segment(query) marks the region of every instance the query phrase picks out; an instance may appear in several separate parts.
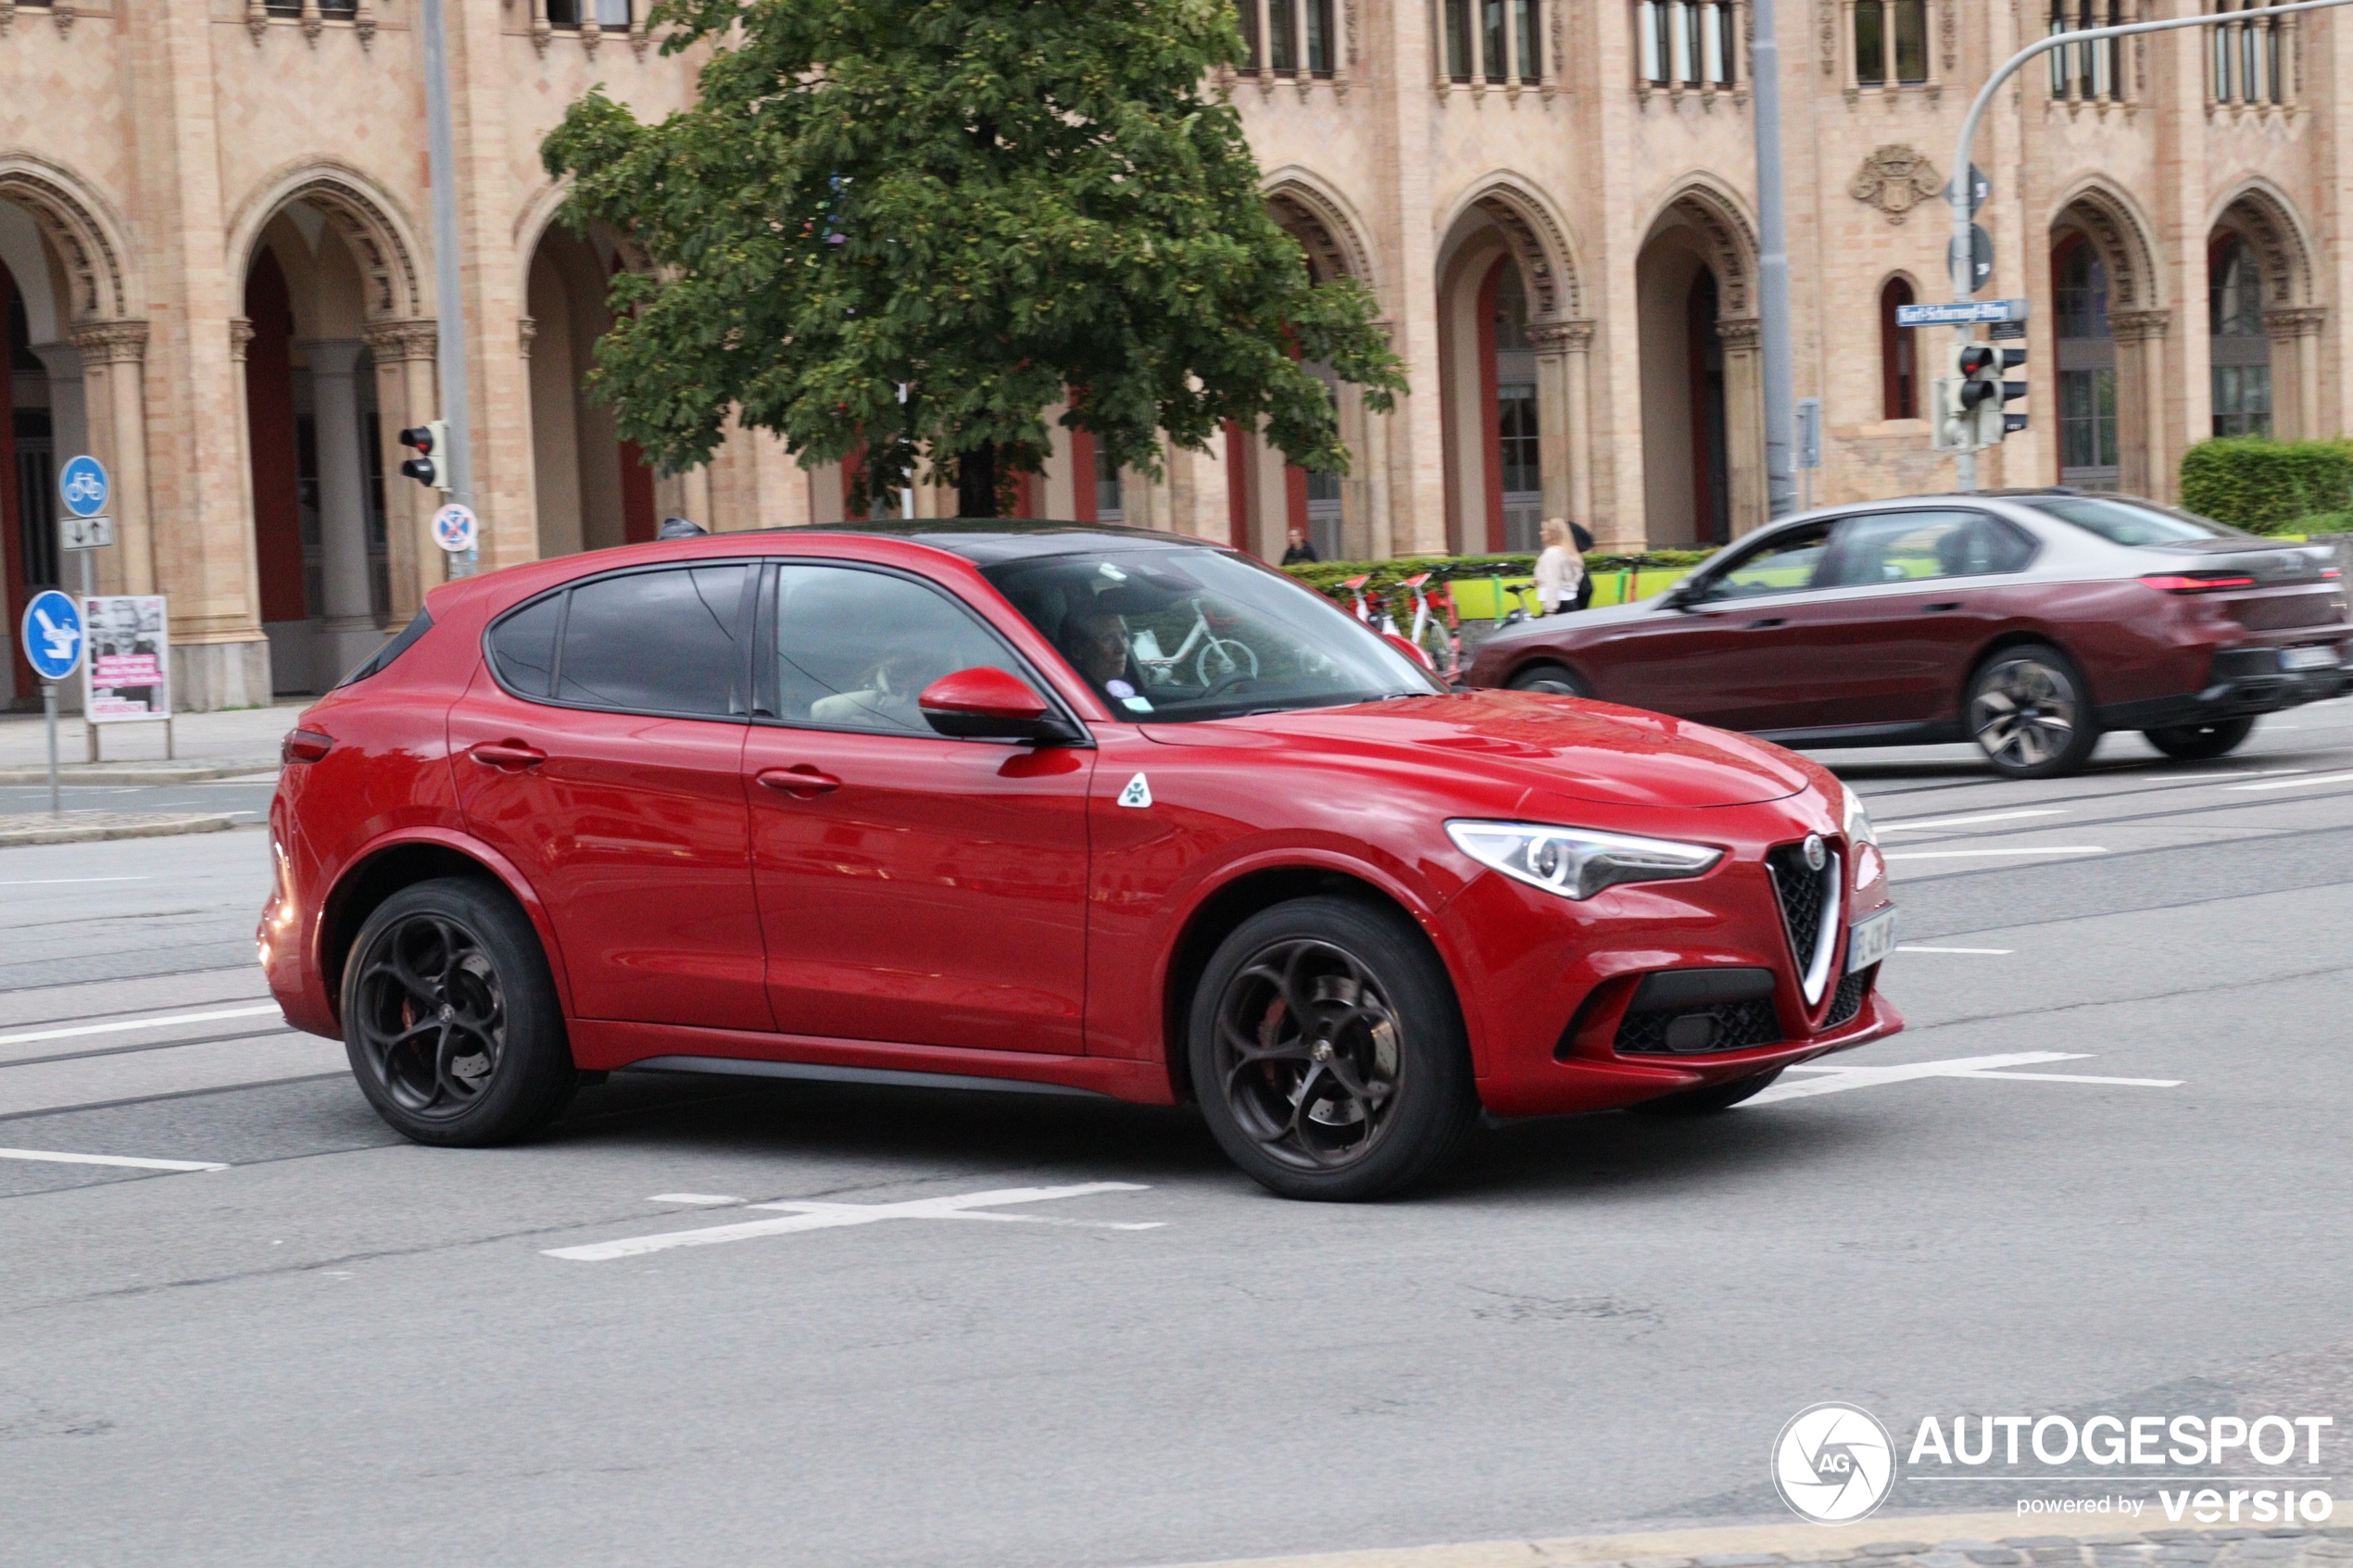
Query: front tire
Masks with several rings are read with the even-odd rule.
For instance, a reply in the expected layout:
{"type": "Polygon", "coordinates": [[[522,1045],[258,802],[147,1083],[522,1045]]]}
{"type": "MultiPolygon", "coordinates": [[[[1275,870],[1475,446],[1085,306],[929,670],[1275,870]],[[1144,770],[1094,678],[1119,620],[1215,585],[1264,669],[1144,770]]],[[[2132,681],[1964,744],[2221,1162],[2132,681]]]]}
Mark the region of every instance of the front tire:
{"type": "Polygon", "coordinates": [[[2099,738],[2087,685],[2070,659],[2054,646],[2029,644],[2002,650],[1986,662],[1970,681],[1966,707],[1969,732],[1996,772],[2014,779],[2037,779],[2074,773],[2089,760],[2099,738]]]}
{"type": "Polygon", "coordinates": [[[386,1123],[414,1142],[445,1147],[485,1147],[528,1135],[560,1113],[578,1084],[553,983],[534,927],[503,889],[474,878],[443,878],[413,884],[392,895],[368,917],[352,947],[342,983],[342,1014],[347,1052],[361,1090],[386,1123]]]}
{"type": "Polygon", "coordinates": [[[1507,684],[1513,690],[1589,698],[1593,695],[1591,686],[1584,679],[1567,667],[1555,663],[1540,663],[1529,667],[1515,674],[1507,684]]]}
{"type": "Polygon", "coordinates": [[[1428,1179],[1462,1151],[1479,1111],[1461,1016],[1446,972],[1417,930],[1394,912],[1345,897],[1315,897],[1274,907],[1248,919],[1219,946],[1196,987],[1189,1025],[1189,1053],[1194,1086],[1212,1133],[1235,1164],[1273,1193],[1302,1200],[1352,1201],[1384,1197],[1428,1179]]]}
{"type": "Polygon", "coordinates": [[[2162,754],[2176,760],[2196,761],[2215,759],[2235,749],[2250,735],[2257,721],[2251,716],[2206,723],[2157,728],[2144,731],[2145,738],[2162,754]]]}

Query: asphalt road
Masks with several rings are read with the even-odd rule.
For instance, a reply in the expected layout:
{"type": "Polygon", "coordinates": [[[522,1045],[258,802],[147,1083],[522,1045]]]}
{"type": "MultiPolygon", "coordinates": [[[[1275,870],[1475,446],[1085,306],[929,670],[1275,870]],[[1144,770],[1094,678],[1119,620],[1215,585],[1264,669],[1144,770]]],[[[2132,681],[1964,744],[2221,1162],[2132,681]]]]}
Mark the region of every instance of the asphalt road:
{"type": "MultiPolygon", "coordinates": [[[[1775,1433],[1802,1406],[1848,1399],[1905,1432],[1925,1412],[2203,1409],[2353,1414],[2345,1001],[2353,911],[2353,701],[2292,713],[2221,764],[2164,765],[2134,737],[2111,738],[2093,773],[2058,783],[2000,783],[1958,751],[1852,754],[1831,759],[1869,801],[1891,856],[1907,942],[1882,979],[1913,1027],[1838,1064],[1920,1072],[1792,1074],[1758,1103],[1689,1124],[1617,1114],[1498,1128],[1444,1187],[1405,1202],[1336,1208],[1273,1200],[1227,1167],[1190,1114],[1058,1099],[618,1076],[529,1148],[452,1153],[401,1144],[364,1107],[334,1044],[288,1033],[267,1007],[249,943],[267,873],[258,833],[0,851],[0,1147],[227,1167],[186,1172],[0,1157],[0,1562],[973,1565],[1076,1568],[1780,1517],[1765,1463],[1775,1433]],[[981,1223],[936,1200],[1042,1187],[1096,1191],[994,1206],[981,1223]],[[671,1248],[673,1233],[765,1222],[759,1234],[671,1248]]],[[[1906,1482],[1894,1512],[2008,1508],[2014,1484],[1906,1482]]]]}

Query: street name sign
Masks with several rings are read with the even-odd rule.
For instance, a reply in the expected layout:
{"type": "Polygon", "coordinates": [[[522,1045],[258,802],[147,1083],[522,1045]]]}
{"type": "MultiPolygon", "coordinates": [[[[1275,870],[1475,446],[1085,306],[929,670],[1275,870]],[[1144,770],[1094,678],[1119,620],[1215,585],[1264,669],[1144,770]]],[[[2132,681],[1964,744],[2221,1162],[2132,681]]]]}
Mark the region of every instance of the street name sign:
{"type": "Polygon", "coordinates": [[[1900,327],[1909,327],[2002,322],[2023,322],[2029,319],[2029,301],[2019,299],[1933,303],[1898,306],[1895,323],[1900,327]]]}

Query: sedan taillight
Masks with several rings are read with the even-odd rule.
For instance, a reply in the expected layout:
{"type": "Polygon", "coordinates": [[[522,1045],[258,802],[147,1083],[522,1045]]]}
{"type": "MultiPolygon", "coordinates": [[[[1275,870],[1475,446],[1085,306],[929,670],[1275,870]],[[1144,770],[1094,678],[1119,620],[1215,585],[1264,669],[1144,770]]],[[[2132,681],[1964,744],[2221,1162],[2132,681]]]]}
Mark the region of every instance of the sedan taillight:
{"type": "Polygon", "coordinates": [[[2145,584],[2162,592],[2178,595],[2190,595],[2256,587],[2258,579],[2243,573],[2223,573],[2210,574],[2191,572],[2142,575],[2139,580],[2145,584]]]}

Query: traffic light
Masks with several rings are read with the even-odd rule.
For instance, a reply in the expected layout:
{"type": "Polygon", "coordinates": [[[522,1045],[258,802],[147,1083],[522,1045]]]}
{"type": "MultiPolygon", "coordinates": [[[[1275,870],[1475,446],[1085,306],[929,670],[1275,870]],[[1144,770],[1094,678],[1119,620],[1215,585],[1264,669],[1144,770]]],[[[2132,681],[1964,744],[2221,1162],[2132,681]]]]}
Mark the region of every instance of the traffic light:
{"type": "Polygon", "coordinates": [[[1955,351],[1956,414],[1969,421],[1969,445],[1977,447],[1998,445],[2011,430],[2025,428],[2025,415],[2007,413],[2005,403],[2027,395],[2026,383],[2007,381],[2005,371],[2023,366],[2027,355],[2024,349],[2004,349],[1989,344],[1967,344],[1955,351]]]}
{"type": "Polygon", "coordinates": [[[447,471],[447,427],[446,421],[435,420],[421,426],[403,429],[397,436],[400,444],[415,450],[418,455],[404,461],[399,468],[401,474],[447,494],[452,489],[447,471]]]}

